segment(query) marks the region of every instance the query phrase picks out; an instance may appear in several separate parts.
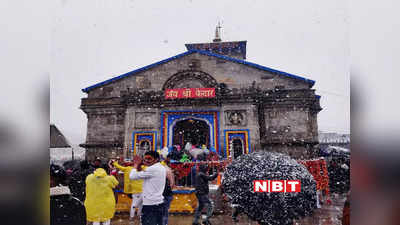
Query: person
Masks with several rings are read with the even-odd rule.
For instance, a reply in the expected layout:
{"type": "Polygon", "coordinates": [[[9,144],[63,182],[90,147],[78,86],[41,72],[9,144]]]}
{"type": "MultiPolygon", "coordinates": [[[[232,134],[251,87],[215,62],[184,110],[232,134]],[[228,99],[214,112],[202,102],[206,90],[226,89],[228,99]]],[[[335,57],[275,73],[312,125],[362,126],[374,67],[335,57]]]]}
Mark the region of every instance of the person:
{"type": "Polygon", "coordinates": [[[188,155],[185,153],[183,153],[182,158],[178,161],[184,163],[184,162],[188,162],[192,161],[190,160],[188,155]]]}
{"type": "Polygon", "coordinates": [[[85,181],[86,177],[94,171],[90,166],[87,160],[84,160],[79,163],[79,167],[78,169],[74,169],[70,177],[70,181],[68,185],[70,189],[73,196],[77,198],[81,201],[83,202],[85,198],[85,181]]]}
{"type": "Polygon", "coordinates": [[[133,168],[130,174],[130,179],[133,180],[143,179],[143,201],[142,214],[141,219],[142,225],[161,225],[162,223],[163,210],[164,204],[163,206],[164,200],[163,193],[166,181],[166,175],[167,171],[165,167],[159,162],[160,156],[157,152],[153,151],[149,151],[144,154],[143,160],[143,164],[147,167],[144,171],[140,169],[140,164],[142,163],[142,159],[138,157],[134,158],[133,163],[133,168]]]}
{"type": "Polygon", "coordinates": [[[163,216],[162,223],[163,225],[167,225],[168,223],[169,209],[173,198],[173,194],[172,189],[174,188],[175,184],[175,180],[174,175],[172,169],[168,166],[170,166],[170,159],[168,158],[165,160],[163,165],[165,166],[167,172],[166,175],[166,182],[165,187],[163,192],[164,202],[163,216]]]}
{"type": "MultiPolygon", "coordinates": [[[[237,203],[240,203],[236,200],[233,200],[229,195],[225,193],[224,185],[220,185],[220,191],[223,197],[223,200],[227,202],[230,201],[231,201],[232,214],[231,215],[233,221],[235,222],[239,222],[238,216],[243,212],[243,208],[237,203]]],[[[221,181],[222,184],[224,181],[224,174],[222,174],[221,181]]]]}
{"type": "Polygon", "coordinates": [[[207,156],[210,152],[209,148],[208,150],[207,147],[204,143],[201,148],[207,156]]]}
{"type": "Polygon", "coordinates": [[[68,186],[65,186],[64,183],[66,176],[66,172],[60,166],[51,164],[50,167],[50,224],[53,225],[86,225],[86,217],[85,208],[81,201],[71,195],[71,192],[68,186]]]}
{"type": "Polygon", "coordinates": [[[182,157],[184,153],[183,151],[179,151],[177,146],[175,144],[173,147],[172,145],[172,149],[171,152],[166,156],[172,159],[173,160],[179,161],[182,157]]]}
{"type": "Polygon", "coordinates": [[[191,142],[187,142],[184,148],[184,150],[188,151],[187,152],[192,149],[192,145],[191,142]]]}
{"type": "Polygon", "coordinates": [[[209,186],[208,182],[214,180],[217,176],[218,174],[216,170],[211,176],[207,175],[209,169],[207,165],[202,163],[199,167],[199,171],[196,176],[195,182],[195,186],[196,196],[198,200],[198,206],[195,211],[194,218],[192,225],[199,225],[198,221],[201,215],[201,213],[204,207],[208,208],[207,209],[207,215],[204,221],[203,220],[203,224],[209,225],[211,224],[209,220],[212,215],[213,211],[213,204],[210,200],[208,195],[209,193],[209,186]]]}
{"type": "Polygon", "coordinates": [[[115,207],[116,203],[113,190],[118,184],[117,179],[113,176],[107,175],[106,171],[102,168],[97,168],[92,174],[88,175],[85,182],[86,184],[86,198],[84,204],[86,209],[87,219],[89,222],[93,222],[93,225],[100,225],[100,222],[103,222],[103,225],[110,225],[110,221],[113,217],[115,212],[115,207]]]}
{"type": "Polygon", "coordinates": [[[217,161],[219,160],[219,156],[216,152],[215,148],[213,147],[210,148],[210,153],[208,154],[207,159],[209,161],[217,161]]]}
{"type": "Polygon", "coordinates": [[[168,157],[169,151],[169,149],[166,145],[165,147],[161,149],[161,156],[165,159],[169,158],[168,157]]]}
{"type": "Polygon", "coordinates": [[[232,203],[232,220],[235,222],[239,222],[238,216],[241,212],[242,214],[243,209],[240,205],[236,204],[235,205],[233,201],[232,203]]]}
{"type": "Polygon", "coordinates": [[[94,171],[98,168],[103,168],[105,170],[108,175],[109,173],[109,169],[107,164],[103,163],[100,157],[96,157],[96,159],[94,160],[92,165],[91,166],[93,171],[94,171]]]}
{"type": "Polygon", "coordinates": [[[102,166],[102,162],[100,158],[98,157],[96,157],[92,164],[92,167],[95,169],[100,168],[102,166]]]}
{"type": "Polygon", "coordinates": [[[114,166],[112,162],[113,162],[117,159],[111,159],[108,164],[108,168],[109,174],[107,175],[111,175],[117,178],[118,174],[118,169],[114,166]]]}
{"type": "Polygon", "coordinates": [[[124,193],[128,194],[132,197],[132,202],[130,212],[130,220],[134,219],[136,212],[136,208],[137,210],[137,216],[140,217],[141,215],[142,207],[143,203],[142,194],[143,179],[133,180],[129,179],[130,173],[133,168],[132,166],[128,166],[124,167],[117,163],[119,162],[112,159],[111,164],[124,173],[124,193]]]}
{"type": "Polygon", "coordinates": [[[342,220],[342,225],[350,225],[350,192],[348,192],[346,198],[343,209],[342,213],[342,217],[341,222],[342,220]]]}

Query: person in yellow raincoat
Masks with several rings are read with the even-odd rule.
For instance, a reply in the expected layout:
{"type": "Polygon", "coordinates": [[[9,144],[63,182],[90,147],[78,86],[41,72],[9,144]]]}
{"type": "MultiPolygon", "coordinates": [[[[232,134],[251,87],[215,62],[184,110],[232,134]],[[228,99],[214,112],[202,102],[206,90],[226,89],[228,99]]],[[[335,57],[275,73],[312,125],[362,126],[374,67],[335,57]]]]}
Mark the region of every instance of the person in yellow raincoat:
{"type": "MultiPolygon", "coordinates": [[[[140,217],[143,204],[142,193],[143,180],[142,179],[136,180],[130,180],[129,176],[131,171],[133,167],[131,166],[125,166],[127,167],[122,166],[116,161],[112,161],[112,165],[113,165],[118,169],[124,173],[124,193],[133,195],[132,196],[132,203],[130,211],[130,217],[131,221],[135,216],[136,208],[138,209],[137,215],[140,217]]],[[[146,168],[142,165],[142,169],[146,168]]]]}
{"type": "Polygon", "coordinates": [[[116,203],[114,195],[113,190],[118,184],[117,179],[113,176],[109,176],[103,168],[97,168],[92,174],[88,175],[85,182],[86,184],[86,198],[84,202],[84,205],[86,209],[87,221],[93,222],[93,225],[100,225],[100,222],[103,222],[103,225],[109,225],[111,218],[113,218],[115,211],[115,207],[116,203]]]}

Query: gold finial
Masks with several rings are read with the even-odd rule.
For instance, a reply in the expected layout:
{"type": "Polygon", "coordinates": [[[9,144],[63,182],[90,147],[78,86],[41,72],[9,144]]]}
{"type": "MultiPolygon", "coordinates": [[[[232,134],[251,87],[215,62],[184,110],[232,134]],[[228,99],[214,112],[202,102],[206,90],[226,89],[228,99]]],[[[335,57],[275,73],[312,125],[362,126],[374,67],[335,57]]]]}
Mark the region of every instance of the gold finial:
{"type": "Polygon", "coordinates": [[[216,25],[215,35],[215,39],[213,39],[213,42],[219,42],[223,41],[221,39],[220,33],[222,26],[221,28],[220,23],[219,21],[217,27],[216,25]]]}

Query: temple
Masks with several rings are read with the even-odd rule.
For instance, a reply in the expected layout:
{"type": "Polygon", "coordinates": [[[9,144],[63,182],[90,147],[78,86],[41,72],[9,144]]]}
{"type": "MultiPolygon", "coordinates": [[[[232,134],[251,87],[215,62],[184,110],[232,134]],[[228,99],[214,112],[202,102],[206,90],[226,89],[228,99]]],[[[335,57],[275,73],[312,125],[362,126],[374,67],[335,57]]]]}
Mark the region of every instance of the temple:
{"type": "Polygon", "coordinates": [[[246,61],[246,41],[221,41],[220,27],[216,27],[215,39],[209,43],[194,43],[186,44],[187,51],[163,60],[82,89],[88,96],[82,99],[80,108],[86,113],[88,121],[86,142],[80,145],[86,149],[86,157],[90,160],[97,156],[106,158],[119,156],[130,157],[148,150],[155,150],[174,145],[184,146],[189,142],[198,146],[206,145],[207,149],[214,149],[222,158],[235,157],[259,150],[283,152],[295,158],[312,158],[317,152],[318,137],[317,114],[321,109],[318,96],[312,88],[315,82],[302,76],[296,75],[246,61]]]}

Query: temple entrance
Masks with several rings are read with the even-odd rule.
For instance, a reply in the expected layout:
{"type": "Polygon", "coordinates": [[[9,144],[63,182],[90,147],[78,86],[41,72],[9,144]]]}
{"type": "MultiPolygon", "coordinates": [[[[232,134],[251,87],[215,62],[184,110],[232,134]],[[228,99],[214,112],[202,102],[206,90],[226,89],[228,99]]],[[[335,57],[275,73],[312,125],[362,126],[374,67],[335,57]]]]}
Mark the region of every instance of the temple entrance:
{"type": "Polygon", "coordinates": [[[173,128],[173,145],[180,145],[183,149],[187,142],[191,143],[200,149],[202,144],[205,144],[209,150],[210,146],[210,129],[207,123],[203,121],[194,119],[188,119],[177,122],[173,128]]]}
{"type": "Polygon", "coordinates": [[[232,143],[233,145],[233,155],[234,159],[235,159],[241,155],[243,154],[243,143],[241,139],[237,138],[235,139],[234,139],[232,143]]]}
{"type": "Polygon", "coordinates": [[[151,149],[151,145],[150,141],[145,139],[146,140],[141,140],[139,143],[138,153],[137,154],[142,157],[143,157],[144,153],[150,150],[151,149]]]}

